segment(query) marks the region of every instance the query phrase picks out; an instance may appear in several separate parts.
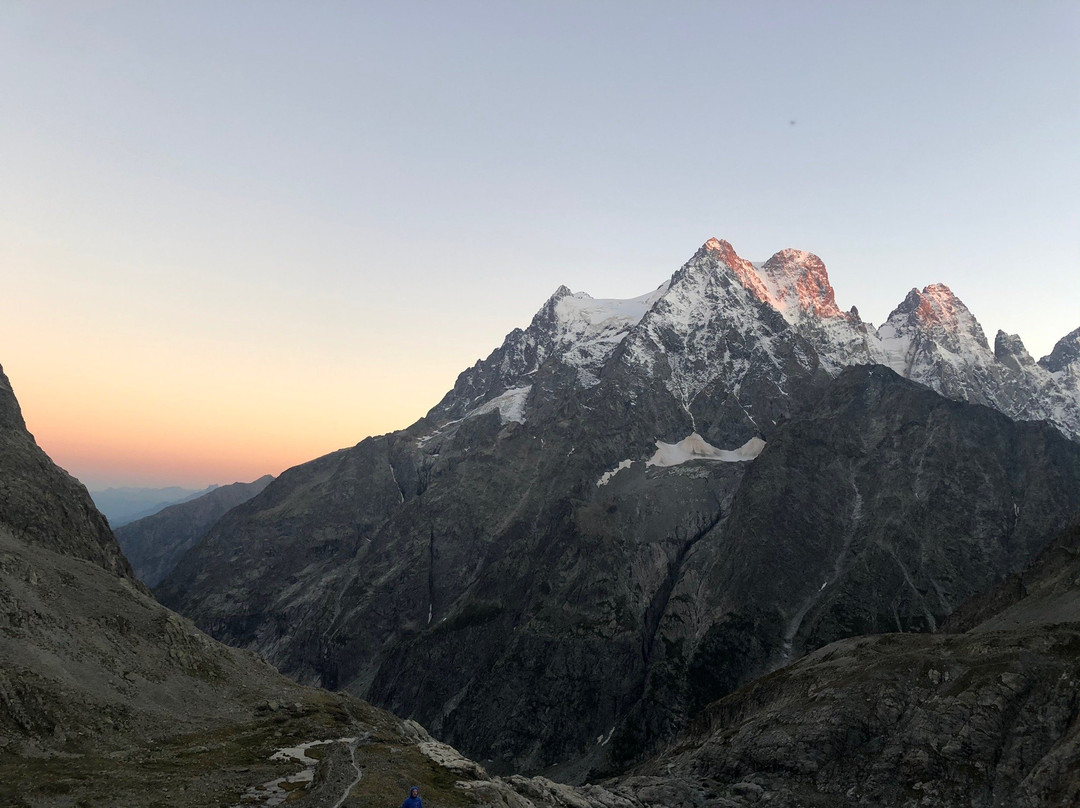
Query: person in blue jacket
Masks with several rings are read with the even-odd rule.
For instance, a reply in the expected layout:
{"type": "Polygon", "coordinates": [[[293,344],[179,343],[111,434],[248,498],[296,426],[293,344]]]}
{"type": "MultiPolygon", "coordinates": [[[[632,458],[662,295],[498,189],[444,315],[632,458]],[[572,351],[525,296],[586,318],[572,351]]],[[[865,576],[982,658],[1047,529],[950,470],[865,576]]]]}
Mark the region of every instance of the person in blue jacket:
{"type": "Polygon", "coordinates": [[[409,795],[402,804],[402,808],[422,808],[422,802],[419,796],[419,790],[417,786],[412,786],[409,791],[409,795]]]}

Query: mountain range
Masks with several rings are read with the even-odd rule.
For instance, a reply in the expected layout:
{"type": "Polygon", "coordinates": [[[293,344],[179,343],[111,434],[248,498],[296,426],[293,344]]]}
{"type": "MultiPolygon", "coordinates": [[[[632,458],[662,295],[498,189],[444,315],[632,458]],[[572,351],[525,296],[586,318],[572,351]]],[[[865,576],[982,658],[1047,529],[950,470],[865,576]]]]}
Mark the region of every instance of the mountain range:
{"type": "Polygon", "coordinates": [[[839,309],[823,263],[813,254],[786,249],[761,264],[745,261],[724,241],[710,239],[657,290],[632,300],[600,300],[562,287],[496,350],[460,375],[453,388],[420,422],[289,469],[257,495],[224,515],[155,590],[161,600],[222,641],[257,651],[300,682],[348,691],[412,719],[495,769],[544,771],[573,782],[621,770],[668,744],[711,702],[836,640],[884,631],[933,632],[965,601],[1026,566],[1075,517],[1080,495],[1080,328],[1062,339],[1051,354],[1035,363],[1017,337],[998,333],[992,350],[976,319],[944,284],[913,290],[879,328],[839,309]]]}
{"type": "Polygon", "coordinates": [[[215,486],[197,496],[166,507],[154,513],[114,528],[114,535],[139,580],[150,586],[154,586],[171,571],[183,554],[194,545],[223,514],[260,492],[273,480],[273,475],[265,475],[250,483],[235,483],[223,486],[215,486]]]}
{"type": "Polygon", "coordinates": [[[202,490],[187,489],[177,486],[161,488],[115,487],[89,492],[95,505],[108,519],[111,527],[116,528],[157,513],[168,506],[200,497],[214,490],[218,486],[212,485],[202,490]]]}

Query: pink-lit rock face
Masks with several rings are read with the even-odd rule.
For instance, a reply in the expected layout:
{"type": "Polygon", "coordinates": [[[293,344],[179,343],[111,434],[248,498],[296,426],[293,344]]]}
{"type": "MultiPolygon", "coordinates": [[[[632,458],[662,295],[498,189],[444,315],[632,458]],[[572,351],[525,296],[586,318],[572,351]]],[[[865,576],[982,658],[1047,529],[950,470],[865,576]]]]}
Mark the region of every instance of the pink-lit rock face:
{"type": "Polygon", "coordinates": [[[922,291],[913,288],[905,299],[889,317],[885,325],[893,325],[898,332],[913,330],[933,335],[952,351],[958,350],[959,341],[973,340],[979,346],[988,352],[989,346],[982,328],[966,306],[945,284],[938,283],[926,286],[922,291]]]}
{"type": "Polygon", "coordinates": [[[851,317],[848,313],[842,312],[836,304],[834,291],[830,283],[825,265],[818,256],[808,252],[788,248],[777,253],[761,266],[760,272],[769,286],[774,300],[773,305],[779,309],[797,306],[800,310],[821,317],[851,317]]]}
{"type": "Polygon", "coordinates": [[[712,238],[703,245],[703,250],[714,255],[718,261],[728,267],[743,286],[760,301],[781,312],[800,311],[826,318],[851,318],[850,314],[841,311],[835,301],[835,295],[824,264],[818,256],[808,252],[789,248],[776,253],[765,263],[757,267],[737,254],[730,243],[724,240],[712,238]]]}
{"type": "Polygon", "coordinates": [[[967,309],[956,297],[948,286],[939,283],[926,286],[919,296],[919,303],[915,311],[915,316],[923,323],[929,325],[941,325],[945,327],[955,329],[960,327],[960,310],[967,314],[967,309]]]}

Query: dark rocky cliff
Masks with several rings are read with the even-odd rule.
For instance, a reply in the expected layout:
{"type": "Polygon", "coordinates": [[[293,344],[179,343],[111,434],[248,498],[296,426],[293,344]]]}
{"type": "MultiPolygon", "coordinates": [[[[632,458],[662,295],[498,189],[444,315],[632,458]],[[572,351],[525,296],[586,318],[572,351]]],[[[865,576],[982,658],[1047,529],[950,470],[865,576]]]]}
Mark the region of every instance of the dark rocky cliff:
{"type": "Polygon", "coordinates": [[[87,560],[121,576],[134,580],[134,574],[116,543],[106,520],[95,507],[85,487],[80,482],[52,463],[28,432],[10,382],[0,367],[0,471],[0,522],[22,540],[68,555],[87,560]]]}

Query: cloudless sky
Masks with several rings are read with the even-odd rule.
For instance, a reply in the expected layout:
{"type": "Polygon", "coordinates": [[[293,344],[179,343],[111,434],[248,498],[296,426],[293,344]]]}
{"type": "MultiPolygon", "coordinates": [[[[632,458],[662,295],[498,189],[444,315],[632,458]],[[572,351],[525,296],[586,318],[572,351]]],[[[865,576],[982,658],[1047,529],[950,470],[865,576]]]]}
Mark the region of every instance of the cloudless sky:
{"type": "Polygon", "coordinates": [[[711,235],[728,239],[743,257],[761,261],[784,246],[810,250],[825,260],[840,304],[879,324],[912,287],[947,282],[980,320],[991,342],[997,329],[1020,334],[1036,358],[1080,323],[1080,3],[1074,2],[393,2],[7,2],[0,5],[0,355],[39,444],[89,486],[224,483],[255,478],[412,422],[440,399],[456,376],[529,319],[560,283],[602,297],[635,297],[662,283],[711,235]]]}

